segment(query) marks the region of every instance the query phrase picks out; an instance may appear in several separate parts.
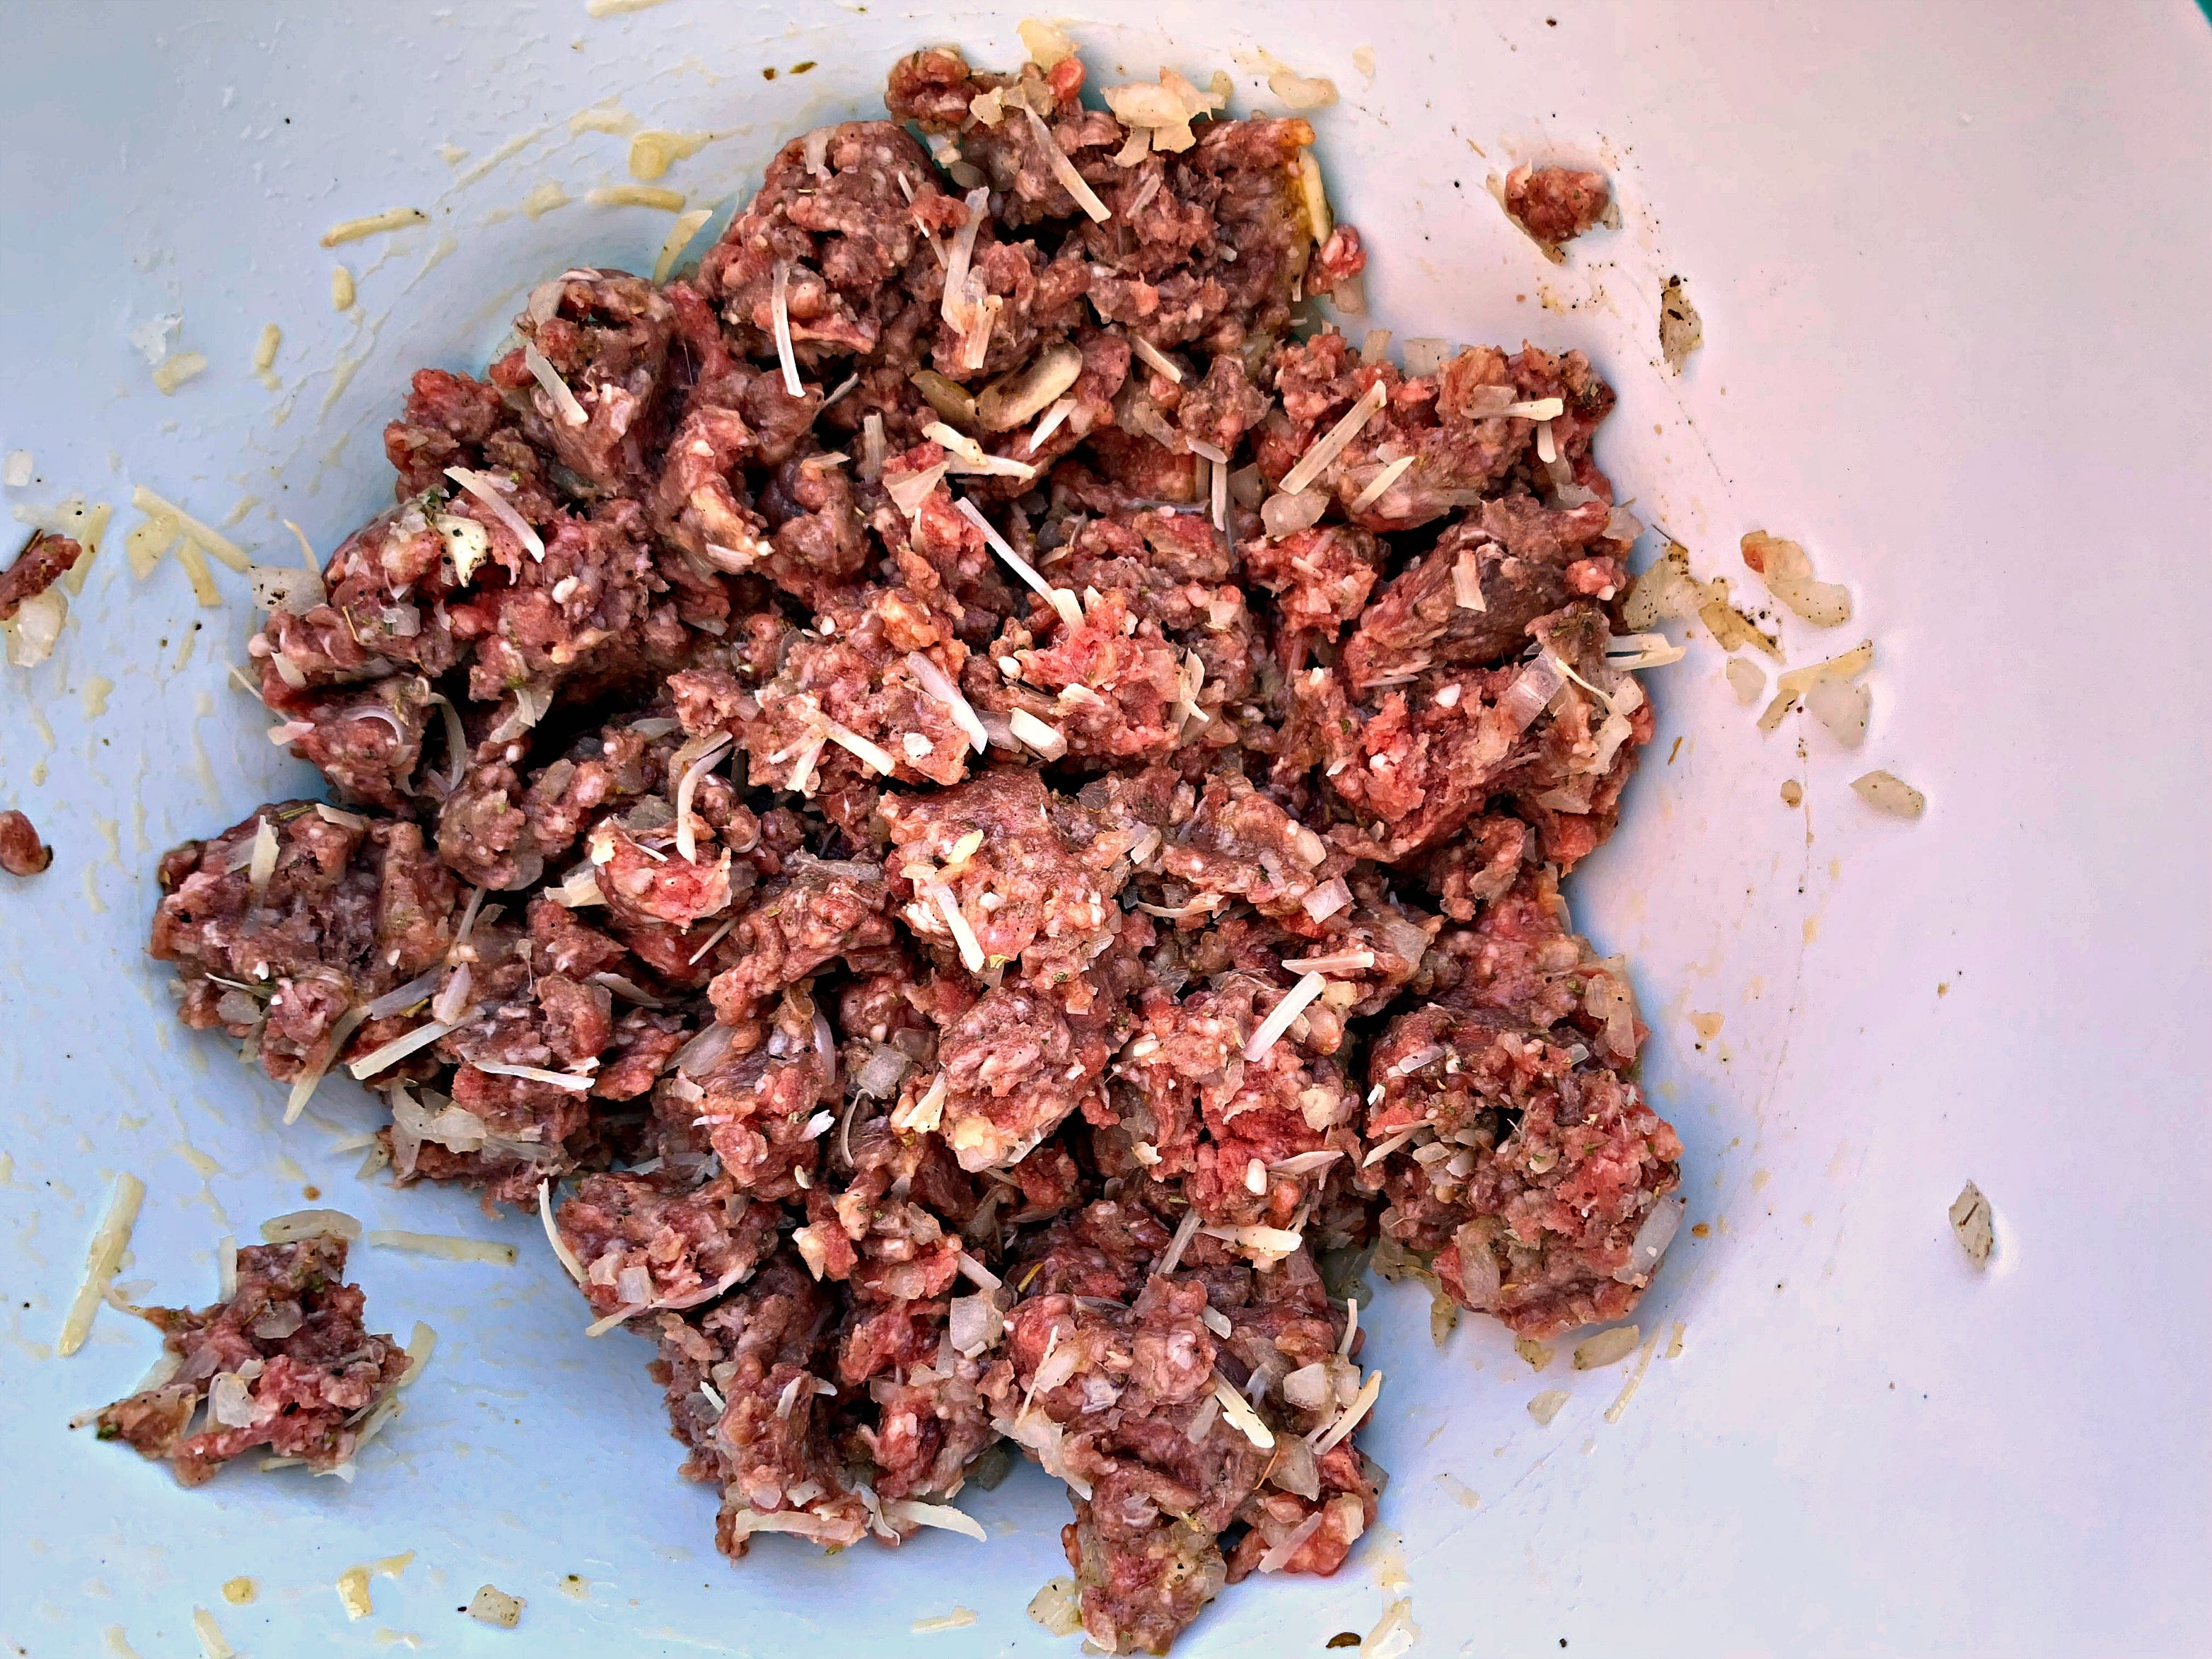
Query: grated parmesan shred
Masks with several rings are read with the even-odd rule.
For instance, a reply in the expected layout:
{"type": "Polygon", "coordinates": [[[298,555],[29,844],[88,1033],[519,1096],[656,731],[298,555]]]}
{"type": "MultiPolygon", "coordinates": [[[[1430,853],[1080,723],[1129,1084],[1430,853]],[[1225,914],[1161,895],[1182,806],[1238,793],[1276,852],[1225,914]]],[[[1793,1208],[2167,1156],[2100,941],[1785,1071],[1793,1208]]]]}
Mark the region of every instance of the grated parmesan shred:
{"type": "Polygon", "coordinates": [[[804,397],[804,390],[798,368],[789,319],[787,296],[790,271],[790,261],[780,258],[775,264],[771,292],[771,319],[777,356],[786,394],[795,399],[804,397]]]}
{"type": "Polygon", "coordinates": [[[561,419],[573,428],[588,424],[588,413],[556,368],[532,343],[525,346],[525,364],[530,373],[551,399],[561,419]]]}
{"type": "Polygon", "coordinates": [[[145,1193],[144,1182],[136,1175],[126,1171],[117,1176],[106,1212],[88,1248],[85,1273],[67,1312],[56,1344],[56,1353],[64,1358],[73,1354],[82,1347],[96,1312],[122,1263],[145,1193]]]}
{"type": "Polygon", "coordinates": [[[582,1264],[561,1235],[556,1224],[550,1201],[550,1180],[541,1180],[538,1191],[538,1205],[542,1224],[557,1260],[576,1284],[584,1285],[586,1277],[582,1264]]]}
{"type": "Polygon", "coordinates": [[[1328,981],[1321,973],[1309,971],[1281,998],[1243,1048],[1243,1058],[1248,1061],[1255,1061],[1263,1057],[1307,1006],[1324,992],[1328,981]]]}
{"type": "Polygon", "coordinates": [[[518,1255],[513,1244],[469,1237],[391,1230],[372,1230],[364,1235],[365,1242],[374,1247],[386,1248],[457,1261],[483,1261],[504,1266],[514,1265],[518,1255]]]}
{"type": "Polygon", "coordinates": [[[428,222],[429,215],[422,209],[404,207],[339,222],[325,232],[319,240],[321,246],[329,248],[371,236],[428,222]]]}
{"type": "Polygon", "coordinates": [[[1056,179],[1094,222],[1105,223],[1111,216],[1109,210],[1085,180],[1041,116],[1025,104],[1022,106],[1033,136],[1056,179]]]}
{"type": "Polygon", "coordinates": [[[1415,456],[1407,455],[1389,463],[1352,501],[1348,512],[1354,514],[1366,511],[1384,495],[1414,465],[1415,456]]]}
{"type": "Polygon", "coordinates": [[[1338,457],[1360,433],[1388,399],[1388,386],[1378,378],[1348,412],[1327,434],[1316,441],[1282,480],[1278,494],[1292,496],[1301,495],[1338,457]]]}
{"type": "Polygon", "coordinates": [[[1081,628],[1084,614],[1074,593],[1050,584],[1011,546],[975,507],[965,497],[954,497],[954,507],[981,532],[992,550],[1033,590],[1049,602],[1071,631],[1081,628]]]}

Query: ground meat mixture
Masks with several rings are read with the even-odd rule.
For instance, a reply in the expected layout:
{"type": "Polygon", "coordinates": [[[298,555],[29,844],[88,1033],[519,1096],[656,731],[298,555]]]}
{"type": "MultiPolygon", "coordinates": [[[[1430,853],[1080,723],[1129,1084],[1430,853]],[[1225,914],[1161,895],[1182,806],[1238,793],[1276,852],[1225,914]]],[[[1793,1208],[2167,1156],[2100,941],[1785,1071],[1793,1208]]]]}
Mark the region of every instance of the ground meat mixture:
{"type": "Polygon", "coordinates": [[[364,1293],[344,1281],[348,1241],[321,1234],[293,1243],[246,1247],[236,1251],[236,1290],[222,1303],[198,1310],[148,1308],[143,1316],[164,1334],[162,1361],[155,1376],[137,1393],[103,1409],[94,1420],[100,1439],[121,1439],[149,1459],[166,1459],[185,1486],[204,1484],[226,1462],[257,1447],[325,1474],[348,1467],[357,1448],[381,1423],[378,1408],[393,1395],[410,1364],[410,1355],[392,1338],[364,1330],[364,1293]],[[192,1431],[204,1405],[208,1411],[204,1427],[192,1431]]]}
{"type": "MultiPolygon", "coordinates": [[[[717,1543],[734,1559],[769,1532],[833,1548],[969,1522],[956,1499],[1018,1449],[1069,1486],[1066,1550],[1098,1650],[1163,1651],[1225,1586],[1273,1572],[1333,1573],[1376,1517],[1382,1476],[1354,1440],[1382,1386],[1318,1256],[1384,1250],[1522,1334],[1547,1334],[1633,1307],[1680,1216],[1680,1145],[1636,1084],[1640,1024],[1624,968],[1573,932],[1558,879],[1608,838],[1653,717],[1612,642],[1634,533],[1591,448],[1614,395],[1580,354],[1474,346],[1419,375],[1328,322],[1314,300],[1357,285],[1364,244],[1322,213],[1305,122],[1221,116],[1218,94],[1164,77],[1194,125],[1133,129],[1085,103],[1079,58],[989,73],[940,48],[892,69],[886,121],[845,122],[793,140],[698,269],[664,283],[578,268],[542,283],[483,377],[425,369],[386,435],[396,501],[338,547],[314,602],[273,613],[250,647],[276,739],[325,775],[338,805],[283,801],[166,855],[150,949],[174,966],[181,1018],[225,1032],[298,1099],[342,1066],[385,1097],[392,1172],[543,1212],[591,1324],[652,1336],[685,1473],[720,1492],[717,1543]]],[[[234,1308],[167,1318],[185,1369],[102,1421],[193,1478],[250,1442],[330,1464],[396,1371],[323,1243],[245,1252],[234,1308]],[[183,1437],[210,1391],[221,1427],[183,1437]]],[[[1605,211],[1602,179],[1517,172],[1508,204],[1533,234],[1563,240],[1605,211]]]]}
{"type": "Polygon", "coordinates": [[[14,877],[26,878],[44,872],[52,864],[52,850],[41,838],[28,817],[17,809],[0,812],[0,867],[14,877]]]}
{"type": "Polygon", "coordinates": [[[24,603],[46,591],[75,566],[83,550],[75,539],[48,532],[37,531],[10,565],[0,574],[0,623],[13,619],[24,603]]]}

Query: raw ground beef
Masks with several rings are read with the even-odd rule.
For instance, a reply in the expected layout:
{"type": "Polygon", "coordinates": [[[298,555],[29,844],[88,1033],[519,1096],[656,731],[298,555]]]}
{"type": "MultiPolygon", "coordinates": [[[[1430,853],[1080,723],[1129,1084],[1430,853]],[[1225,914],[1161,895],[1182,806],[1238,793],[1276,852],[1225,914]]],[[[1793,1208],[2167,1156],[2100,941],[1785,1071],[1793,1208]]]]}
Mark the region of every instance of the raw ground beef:
{"type": "Polygon", "coordinates": [[[41,873],[52,865],[52,851],[41,839],[28,817],[17,809],[0,812],[0,867],[14,877],[26,878],[41,873]]]}
{"type": "MultiPolygon", "coordinates": [[[[1572,932],[1557,879],[1610,835],[1652,717],[1636,681],[1607,660],[1632,534],[1591,449],[1613,394],[1580,354],[1473,346],[1419,375],[1346,337],[1313,309],[1364,266],[1357,230],[1314,222],[1304,122],[1197,116],[1191,131],[1135,132],[1084,102],[1080,60],[988,74],[939,49],[893,68],[885,121],[844,123],[792,141],[698,270],[658,286],[617,270],[569,270],[533,289],[511,349],[482,376],[424,369],[386,437],[397,501],[332,556],[320,601],[272,615],[250,647],[278,738],[325,774],[341,806],[281,802],[165,857],[151,951],[174,966],[180,1011],[300,1090],[343,1064],[385,1096],[396,1179],[466,1183],[490,1206],[545,1206],[593,1323],[652,1336],[685,1473],[721,1493],[717,1542],[733,1559],[775,1531],[834,1548],[961,1522],[957,1495],[1020,1449],[1070,1486],[1066,1553],[1098,1648],[1163,1651],[1224,1586],[1274,1571],[1332,1573],[1375,1520],[1382,1476],[1352,1437],[1379,1388],[1317,1257],[1385,1249],[1521,1334],[1546,1334],[1632,1307],[1679,1213],[1680,1145],[1635,1083],[1640,1025],[1623,969],[1572,932]],[[1095,222],[1066,185],[1070,165],[1108,212],[1095,222]]],[[[1517,173],[1514,210],[1534,233],[1563,238],[1604,210],[1603,180],[1517,173]]],[[[112,1407],[116,1431],[167,1453],[195,1397],[170,1389],[112,1407]]],[[[348,1349],[348,1414],[388,1385],[388,1353],[348,1349]]],[[[311,1459],[343,1456],[343,1416],[283,1431],[311,1459]]],[[[290,1268],[297,1248],[252,1257],[253,1285],[290,1268]]]]}
{"type": "Polygon", "coordinates": [[[197,1486],[210,1479],[222,1464],[258,1446],[325,1474],[347,1465],[410,1364],[408,1352],[390,1337],[365,1331],[363,1292],[343,1281],[349,1245],[344,1238],[322,1234],[287,1243],[244,1247],[237,1251],[235,1291],[225,1301],[203,1310],[147,1309],[143,1316],[164,1334],[162,1374],[131,1395],[103,1409],[94,1420],[100,1440],[120,1439],[149,1459],[167,1460],[181,1484],[197,1486]],[[204,1405],[209,1414],[197,1432],[192,1427],[204,1405]]]}
{"type": "Polygon", "coordinates": [[[0,623],[12,619],[25,602],[45,592],[72,568],[83,551],[80,544],[72,538],[39,530],[5,570],[0,572],[0,623]]]}

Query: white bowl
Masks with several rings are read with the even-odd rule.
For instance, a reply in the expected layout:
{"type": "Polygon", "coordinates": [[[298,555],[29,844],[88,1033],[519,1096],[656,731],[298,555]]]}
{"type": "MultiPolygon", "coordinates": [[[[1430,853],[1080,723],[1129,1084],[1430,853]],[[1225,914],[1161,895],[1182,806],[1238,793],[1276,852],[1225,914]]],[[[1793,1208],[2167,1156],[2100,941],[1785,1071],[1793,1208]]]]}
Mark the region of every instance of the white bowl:
{"type": "MultiPolygon", "coordinates": [[[[2168,1654],[2202,1641],[2212,1372],[2207,1335],[2205,576],[2212,228],[2204,21],[2187,7],[1553,8],[1161,4],[1080,27],[1097,83],[1170,63],[1267,96],[1237,52],[1257,43],[1344,92],[1319,125],[1333,195],[1370,240],[1376,320],[1405,333],[1585,349],[1620,392],[1601,456],[1624,496],[1741,585],[1735,540],[1755,526],[1801,538],[1858,605],[1849,630],[1789,635],[1794,661],[1874,638],[1874,730],[1856,755],[1796,720],[1762,738],[1704,641],[1654,683],[1662,720],[1617,838],[1571,884],[1581,925],[1631,960],[1653,1036],[1647,1077],[1684,1136],[1691,1220],[1638,1316],[1662,1358],[1537,1378],[1485,1321],[1432,1348],[1421,1296],[1385,1295],[1374,1353],[1390,1377],[1368,1446],[1393,1473],[1379,1531],[1335,1579],[1255,1583],[1224,1595],[1178,1652],[1300,1653],[1375,1623],[1401,1565],[1426,1652],[2168,1654]],[[1483,181],[1532,155],[1606,167],[1626,218],[1551,267],[1502,220],[1483,181]],[[1683,274],[1708,339],[1680,380],[1655,364],[1656,289],[1683,274]],[[1986,1272],[1967,1263],[1944,1212],[1968,1176],[1994,1200],[2001,1245],[1986,1272]],[[1882,765],[1928,793],[1923,822],[1874,817],[1846,782],[1882,765]],[[1548,1428],[1524,1408],[1547,1387],[1572,1394],[1548,1428]]],[[[385,1654],[398,1631],[441,1651],[1024,1654],[1065,1650],[1022,1615],[1060,1559],[1060,1494],[1031,1471],[971,1503],[994,1534],[825,1557],[773,1538],[734,1571],[711,1547],[712,1493],[683,1482],[637,1339],[594,1340],[531,1222],[486,1223],[465,1194],[358,1182],[328,1127],[370,1119],[350,1085],[286,1130],[276,1088],[179,1025],[143,943],[158,852],[311,782],[226,678],[251,623],[240,583],[200,610],[174,562],[134,583],[120,548],[133,483],[186,505],[283,559],[289,518],[324,551],[390,495],[378,435],[416,365],[478,368],[532,280],[574,262],[649,266],[669,216],[581,199],[625,178],[623,140],[568,122],[604,98],[660,127],[726,133],[665,180],[703,204],[744,196],[782,136],[872,108],[893,55],[942,39],[1012,63],[1014,9],[673,3],[601,20],[575,0],[521,8],[80,4],[12,9],[0,119],[4,447],[34,453],[33,504],[77,490],[119,511],[53,660],[7,675],[0,804],[25,805],[58,849],[52,872],[0,894],[7,939],[0,1455],[10,1511],[0,1553],[0,1632],[17,1652],[186,1652],[198,1604],[248,1654],[385,1654]],[[511,1237],[523,1259],[508,1270],[360,1251],[375,1324],[438,1329],[439,1353],[354,1485],[236,1470],[200,1492],[64,1424],[131,1386],[156,1347],[149,1328],[108,1311],[75,1358],[46,1356],[117,1170],[148,1180],[129,1279],[165,1304],[210,1297],[216,1239],[320,1194],[377,1224],[511,1237]],[[176,312],[209,371],[164,398],[129,333],[176,312]],[[327,225],[398,205],[428,209],[427,228],[322,250],[327,225]],[[483,1632],[454,1611],[485,1581],[528,1598],[520,1633],[483,1632]],[[353,1623],[331,1589],[349,1565],[414,1550],[353,1623]],[[249,372],[260,328],[283,325],[274,394],[249,372]],[[342,259],[359,280],[361,311],[333,313],[329,268],[342,259]],[[534,220],[514,210],[544,180],[577,200],[534,220]],[[910,1623],[960,1606],[973,1627],[915,1637],[910,1623]]]]}

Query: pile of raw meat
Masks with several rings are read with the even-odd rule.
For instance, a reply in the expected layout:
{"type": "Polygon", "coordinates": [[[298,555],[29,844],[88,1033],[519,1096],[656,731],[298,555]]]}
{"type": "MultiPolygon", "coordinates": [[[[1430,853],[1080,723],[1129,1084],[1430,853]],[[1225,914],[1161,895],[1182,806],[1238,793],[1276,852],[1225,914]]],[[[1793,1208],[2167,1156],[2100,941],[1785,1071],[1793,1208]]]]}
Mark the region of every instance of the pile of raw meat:
{"type": "MultiPolygon", "coordinates": [[[[1613,627],[1634,530],[1590,453],[1613,395],[1579,355],[1468,348],[1419,374],[1319,321],[1358,305],[1361,239],[1330,220],[1303,119],[1222,119],[1219,95],[1169,76],[1123,119],[1084,105],[1073,56],[998,76],[932,50],[894,67],[887,119],[794,138],[696,271],[665,283],[591,269],[544,282],[485,379],[425,369],[386,439],[398,500],[313,574],[285,572],[252,654],[277,739],[323,772],[339,804],[278,803],[165,857],[152,951],[175,967],[184,1020],[234,1037],[298,1099],[342,1067],[384,1096],[392,1174],[480,1188],[486,1203],[544,1209],[593,1319],[653,1338],[687,1474],[720,1487],[722,1549],[777,1531],[832,1547],[973,1523],[954,1499],[1010,1443],[1068,1485],[1082,1626],[1103,1649],[1162,1650],[1224,1584],[1262,1571],[1330,1573],[1375,1517],[1380,1476],[1353,1435],[1378,1398],[1339,1267],[1374,1249],[1531,1337],[1622,1315],[1636,1303],[1679,1218],[1677,1139],[1633,1080],[1641,1026],[1622,970],[1573,932],[1558,880],[1610,834],[1652,715],[1613,627]]],[[[1537,194],[1601,212],[1603,184],[1537,194]]]]}

